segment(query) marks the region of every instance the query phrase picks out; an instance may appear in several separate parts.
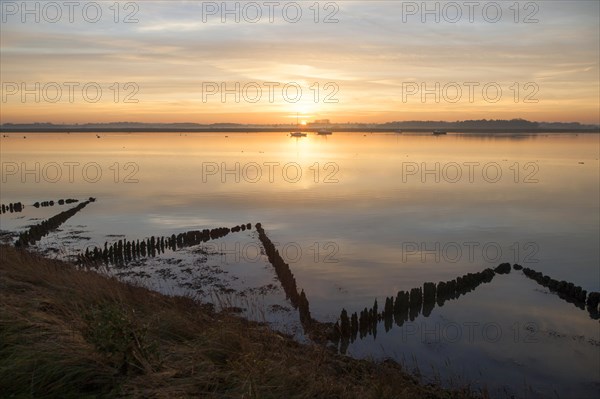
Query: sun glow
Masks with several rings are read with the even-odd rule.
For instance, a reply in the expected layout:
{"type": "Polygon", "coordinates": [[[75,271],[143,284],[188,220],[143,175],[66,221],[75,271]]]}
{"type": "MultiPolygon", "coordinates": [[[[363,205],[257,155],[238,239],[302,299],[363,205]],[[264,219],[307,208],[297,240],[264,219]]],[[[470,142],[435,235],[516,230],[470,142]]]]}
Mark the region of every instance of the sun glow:
{"type": "MultiPolygon", "coordinates": [[[[574,121],[597,124],[600,117],[598,69],[598,1],[555,2],[544,11],[544,23],[521,23],[514,26],[514,7],[506,10],[498,24],[488,23],[478,9],[480,21],[460,18],[456,24],[446,21],[423,28],[422,20],[414,15],[398,26],[396,3],[342,2],[340,12],[349,18],[341,24],[315,24],[308,10],[298,24],[263,22],[270,10],[263,11],[261,23],[226,26],[221,23],[197,23],[198,4],[183,1],[180,7],[170,7],[170,2],[144,2],[144,18],[135,24],[115,23],[108,10],[98,23],[85,23],[86,35],[75,35],[71,23],[45,23],[33,25],[21,22],[25,15],[3,15],[0,44],[2,52],[2,96],[0,123],[75,123],[131,121],[151,123],[182,123],[297,124],[296,115],[309,122],[328,119],[335,123],[375,123],[418,120],[525,119],[536,121],[574,121]],[[363,16],[370,15],[377,19],[377,30],[363,16]],[[184,40],[172,45],[182,30],[187,33],[184,40]],[[337,46],[322,38],[334,34],[337,46]],[[476,43],[464,39],[473,34],[479,35],[476,43]],[[522,37],[535,42],[535,46],[523,45],[522,37]],[[245,41],[249,28],[256,40],[245,41]],[[566,12],[575,23],[563,23],[566,12]],[[509,60],[527,60],[523,64],[509,60]]],[[[527,11],[515,16],[527,20],[527,11]]],[[[57,22],[65,22],[65,12],[57,22]]]]}

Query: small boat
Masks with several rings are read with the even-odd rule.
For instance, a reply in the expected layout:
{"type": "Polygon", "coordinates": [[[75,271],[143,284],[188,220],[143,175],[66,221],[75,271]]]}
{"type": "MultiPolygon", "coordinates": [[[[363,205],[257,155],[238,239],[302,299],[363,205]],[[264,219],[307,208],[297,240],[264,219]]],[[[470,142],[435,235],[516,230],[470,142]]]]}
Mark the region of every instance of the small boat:
{"type": "Polygon", "coordinates": [[[404,132],[400,129],[397,130],[396,129],[394,133],[398,134],[402,134],[404,132]]]}
{"type": "Polygon", "coordinates": [[[441,130],[437,130],[437,129],[433,131],[433,135],[446,135],[447,133],[448,132],[441,130]]]}
{"type": "Polygon", "coordinates": [[[293,137],[306,137],[307,135],[307,134],[300,131],[298,116],[298,112],[297,114],[297,131],[293,132],[290,132],[290,136],[293,137]]]}
{"type": "Polygon", "coordinates": [[[333,133],[332,131],[324,129],[322,129],[317,131],[317,135],[332,135],[333,133]]]}

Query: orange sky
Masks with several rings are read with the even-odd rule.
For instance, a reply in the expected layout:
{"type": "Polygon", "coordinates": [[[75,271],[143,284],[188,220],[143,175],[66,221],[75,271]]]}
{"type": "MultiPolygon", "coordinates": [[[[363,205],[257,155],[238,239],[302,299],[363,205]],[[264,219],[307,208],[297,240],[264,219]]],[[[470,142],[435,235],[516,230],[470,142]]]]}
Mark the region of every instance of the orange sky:
{"type": "MultiPolygon", "coordinates": [[[[207,8],[207,2],[152,2],[130,4],[122,1],[118,17],[108,2],[99,2],[101,18],[92,23],[92,11],[73,10],[72,23],[64,6],[59,20],[55,9],[40,7],[38,17],[2,3],[1,67],[2,92],[0,123],[40,122],[71,123],[123,121],[156,122],[178,122],[295,123],[297,112],[303,120],[328,119],[334,122],[380,122],[403,120],[523,119],[542,121],[575,121],[600,124],[599,46],[598,1],[536,2],[537,10],[528,2],[519,2],[519,15],[504,2],[499,19],[493,23],[490,10],[449,9],[444,2],[429,2],[430,15],[418,8],[407,8],[407,2],[378,1],[370,2],[341,1],[326,9],[324,2],[317,16],[308,2],[295,2],[303,17],[292,23],[292,10],[274,9],[271,17],[263,4],[260,19],[255,9],[239,9],[227,15],[217,1],[216,8],[207,8]]],[[[229,10],[235,10],[235,3],[228,3],[229,10]]]]}

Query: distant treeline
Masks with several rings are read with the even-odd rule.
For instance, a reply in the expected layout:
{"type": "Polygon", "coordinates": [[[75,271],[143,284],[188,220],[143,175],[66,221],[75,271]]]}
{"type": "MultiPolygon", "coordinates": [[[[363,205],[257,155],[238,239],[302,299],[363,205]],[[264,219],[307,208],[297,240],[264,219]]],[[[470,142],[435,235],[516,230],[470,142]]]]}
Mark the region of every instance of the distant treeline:
{"type": "MultiPolygon", "coordinates": [[[[397,121],[378,124],[356,123],[332,123],[325,125],[329,130],[342,132],[387,131],[403,130],[419,132],[419,131],[430,132],[436,129],[443,129],[448,131],[465,132],[566,132],[574,131],[583,132],[599,132],[600,127],[596,125],[584,125],[577,122],[568,123],[554,122],[533,122],[522,119],[502,120],[483,120],[447,121],[397,121]]],[[[184,123],[149,123],[127,122],[114,122],[112,123],[64,124],[41,123],[23,124],[6,123],[0,126],[0,131],[5,133],[16,132],[220,132],[288,132],[292,125],[295,130],[295,124],[267,124],[263,125],[251,124],[222,123],[208,124],[184,123]]],[[[310,124],[298,128],[309,131],[324,126],[320,124],[308,123],[310,124]]]]}
{"type": "Polygon", "coordinates": [[[501,120],[489,120],[484,119],[480,120],[469,120],[452,122],[440,121],[417,121],[391,122],[383,124],[383,126],[394,127],[402,129],[444,129],[458,131],[492,130],[505,131],[534,131],[538,130],[547,131],[555,130],[568,131],[589,130],[598,131],[599,126],[595,125],[583,125],[577,122],[567,123],[554,122],[554,123],[528,121],[523,119],[501,120]]]}

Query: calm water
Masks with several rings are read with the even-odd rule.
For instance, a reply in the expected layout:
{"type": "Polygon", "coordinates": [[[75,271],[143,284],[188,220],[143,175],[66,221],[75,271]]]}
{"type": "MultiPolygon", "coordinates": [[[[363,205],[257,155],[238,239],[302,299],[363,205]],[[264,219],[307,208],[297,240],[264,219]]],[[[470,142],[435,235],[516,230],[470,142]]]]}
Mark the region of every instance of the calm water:
{"type": "MultiPolygon", "coordinates": [[[[36,246],[51,256],[67,257],[108,241],[164,236],[197,229],[261,222],[271,240],[276,244],[309,301],[312,317],[323,322],[336,322],[343,307],[351,314],[372,306],[376,299],[381,310],[387,297],[432,282],[445,281],[506,262],[522,264],[559,280],[567,280],[589,291],[600,291],[600,238],[599,135],[398,135],[367,132],[295,139],[279,133],[149,134],[36,134],[12,134],[1,139],[2,177],[1,203],[22,201],[26,206],[23,212],[1,215],[1,230],[15,232],[72,206],[31,207],[36,201],[94,197],[98,198],[36,246]]],[[[496,275],[492,282],[401,325],[379,323],[376,333],[355,340],[343,349],[352,356],[396,359],[428,380],[438,380],[448,385],[467,383],[486,388],[495,396],[548,397],[596,397],[600,388],[600,333],[598,321],[515,270],[507,275],[496,275]]],[[[249,318],[263,319],[303,340],[300,324],[261,248],[255,228],[203,244],[117,268],[109,268],[108,272],[171,294],[194,294],[222,305],[241,307],[249,318]]]]}

